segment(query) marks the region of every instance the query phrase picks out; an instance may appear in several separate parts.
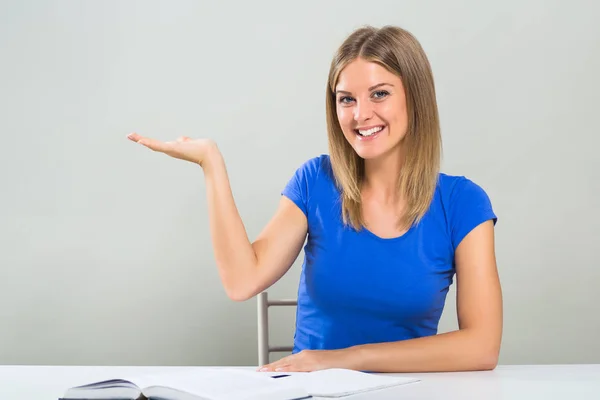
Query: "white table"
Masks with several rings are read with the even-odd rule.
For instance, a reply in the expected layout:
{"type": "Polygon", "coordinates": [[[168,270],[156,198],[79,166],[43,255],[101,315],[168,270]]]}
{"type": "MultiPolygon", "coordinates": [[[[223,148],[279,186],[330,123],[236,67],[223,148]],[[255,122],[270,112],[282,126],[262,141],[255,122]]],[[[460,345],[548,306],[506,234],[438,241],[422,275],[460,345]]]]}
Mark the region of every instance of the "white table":
{"type": "MultiPolygon", "coordinates": [[[[452,373],[418,373],[401,375],[418,377],[422,381],[385,390],[347,397],[348,400],[369,400],[428,399],[461,400],[469,399],[488,400],[504,399],[517,400],[523,399],[566,400],[586,399],[587,400],[600,399],[600,364],[595,365],[550,365],[528,366],[500,366],[492,371],[452,373]]],[[[88,382],[128,375],[169,370],[174,367],[105,367],[83,366],[0,366],[0,400],[56,400],[67,388],[83,382],[88,382]]]]}

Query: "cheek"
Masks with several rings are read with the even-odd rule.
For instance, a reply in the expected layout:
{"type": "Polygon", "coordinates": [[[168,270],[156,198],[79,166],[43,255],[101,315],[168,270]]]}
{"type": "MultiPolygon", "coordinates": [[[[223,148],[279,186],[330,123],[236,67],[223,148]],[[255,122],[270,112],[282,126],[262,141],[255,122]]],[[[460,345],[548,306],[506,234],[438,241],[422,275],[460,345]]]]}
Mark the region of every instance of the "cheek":
{"type": "Polygon", "coordinates": [[[404,104],[394,103],[390,102],[380,109],[380,114],[387,122],[396,126],[397,127],[404,129],[407,123],[407,112],[404,104]]]}
{"type": "Polygon", "coordinates": [[[338,121],[343,131],[346,133],[352,129],[353,125],[353,117],[352,112],[350,108],[342,108],[338,107],[337,111],[338,121]]]}
{"type": "Polygon", "coordinates": [[[381,116],[391,123],[399,121],[400,114],[402,110],[397,103],[393,102],[388,102],[383,104],[378,111],[381,116]]]}

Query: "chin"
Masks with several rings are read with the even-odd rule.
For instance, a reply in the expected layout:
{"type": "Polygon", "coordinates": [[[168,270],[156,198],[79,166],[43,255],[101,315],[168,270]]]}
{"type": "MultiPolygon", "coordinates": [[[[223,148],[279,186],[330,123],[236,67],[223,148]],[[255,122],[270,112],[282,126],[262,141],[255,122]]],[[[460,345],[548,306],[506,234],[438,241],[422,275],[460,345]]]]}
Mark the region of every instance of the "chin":
{"type": "Polygon", "coordinates": [[[361,158],[365,160],[369,160],[376,159],[382,156],[384,154],[380,151],[375,151],[372,149],[358,149],[354,148],[356,154],[361,158]]]}

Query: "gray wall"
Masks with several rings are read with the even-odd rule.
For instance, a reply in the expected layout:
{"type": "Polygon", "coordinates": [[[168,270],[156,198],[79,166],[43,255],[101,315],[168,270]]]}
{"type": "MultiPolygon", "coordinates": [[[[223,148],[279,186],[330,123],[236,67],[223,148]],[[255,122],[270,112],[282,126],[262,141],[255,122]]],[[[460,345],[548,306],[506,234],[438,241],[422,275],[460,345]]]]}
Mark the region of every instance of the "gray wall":
{"type": "MultiPolygon", "coordinates": [[[[598,257],[600,217],[597,210],[600,181],[598,123],[600,51],[599,5],[592,1],[355,1],[331,2],[71,1],[2,1],[0,7],[0,247],[0,364],[256,365],[256,300],[238,304],[227,300],[217,275],[209,236],[203,176],[198,167],[154,153],[125,139],[130,130],[165,140],[182,135],[216,138],[226,159],[235,197],[250,236],[255,237],[274,212],[282,188],[300,162],[327,151],[324,117],[324,89],[330,57],[345,35],[362,24],[400,24],[418,36],[432,61],[436,79],[445,147],[444,171],[468,176],[487,189],[500,219],[497,228],[497,254],[505,298],[505,333],[500,363],[600,363],[600,316],[596,291],[600,275],[598,257]]],[[[272,311],[274,343],[290,343],[293,330],[293,309],[272,311]]],[[[269,291],[276,297],[295,297],[301,256],[289,273],[269,291]]],[[[441,332],[457,328],[453,290],[441,323],[441,332]]]]}

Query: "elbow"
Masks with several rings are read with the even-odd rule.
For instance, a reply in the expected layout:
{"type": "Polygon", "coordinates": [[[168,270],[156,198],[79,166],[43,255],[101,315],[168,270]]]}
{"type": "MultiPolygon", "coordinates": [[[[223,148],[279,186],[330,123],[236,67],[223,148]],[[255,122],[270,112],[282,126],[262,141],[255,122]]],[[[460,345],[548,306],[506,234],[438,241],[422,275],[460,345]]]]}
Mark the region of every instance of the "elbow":
{"type": "Polygon", "coordinates": [[[470,345],[470,361],[471,369],[475,371],[490,371],[495,369],[498,365],[501,346],[501,334],[493,333],[486,331],[472,332],[469,339],[470,345]]]}
{"type": "Polygon", "coordinates": [[[498,363],[498,356],[493,354],[485,354],[485,355],[481,357],[477,364],[477,368],[475,369],[482,371],[489,371],[493,370],[497,367],[498,363]]]}
{"type": "Polygon", "coordinates": [[[225,292],[229,299],[235,302],[244,302],[256,296],[259,292],[255,271],[249,271],[250,268],[246,267],[237,271],[233,270],[232,272],[222,272],[225,271],[229,271],[225,268],[220,268],[221,281],[225,292]]]}
{"type": "Polygon", "coordinates": [[[229,299],[235,302],[243,302],[253,298],[260,292],[258,288],[254,285],[244,284],[240,282],[236,284],[230,284],[224,285],[225,291],[229,299]]]}
{"type": "Polygon", "coordinates": [[[243,302],[253,297],[252,289],[248,284],[244,284],[244,280],[240,280],[240,279],[234,276],[228,275],[222,275],[221,278],[223,288],[227,297],[231,300],[235,302],[243,302]]]}
{"type": "Polygon", "coordinates": [[[236,294],[227,293],[228,298],[233,301],[236,302],[243,302],[248,300],[249,299],[245,296],[243,296],[236,294]]]}
{"type": "Polygon", "coordinates": [[[235,302],[243,302],[248,300],[252,298],[253,294],[247,291],[240,290],[238,289],[236,290],[232,288],[226,288],[226,293],[229,299],[235,302]]]}
{"type": "Polygon", "coordinates": [[[495,347],[489,348],[483,348],[479,351],[477,353],[474,364],[475,370],[484,371],[489,371],[493,370],[498,366],[499,354],[499,348],[495,347]]]}

